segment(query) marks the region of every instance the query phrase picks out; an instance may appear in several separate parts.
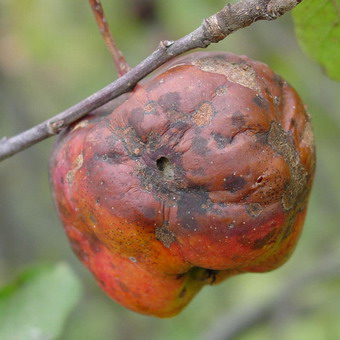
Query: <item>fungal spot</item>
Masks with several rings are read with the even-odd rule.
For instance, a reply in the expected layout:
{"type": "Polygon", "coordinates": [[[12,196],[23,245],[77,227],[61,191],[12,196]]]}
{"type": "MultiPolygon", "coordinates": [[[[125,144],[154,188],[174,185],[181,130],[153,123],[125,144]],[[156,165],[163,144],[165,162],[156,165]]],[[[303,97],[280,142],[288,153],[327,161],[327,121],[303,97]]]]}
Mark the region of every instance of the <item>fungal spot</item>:
{"type": "Polygon", "coordinates": [[[155,218],[156,214],[156,213],[155,209],[154,209],[150,207],[144,207],[143,211],[143,215],[147,218],[151,219],[155,218]]]}
{"type": "Polygon", "coordinates": [[[259,107],[264,110],[268,109],[268,103],[265,98],[264,98],[261,96],[257,94],[253,99],[253,102],[259,107]]]}
{"type": "Polygon", "coordinates": [[[129,260],[134,263],[138,262],[136,261],[138,260],[134,257],[129,257],[129,260]]]}
{"type": "Polygon", "coordinates": [[[228,192],[234,193],[242,189],[243,189],[246,184],[246,182],[244,178],[240,176],[235,175],[231,175],[225,178],[224,179],[224,186],[225,190],[230,191],[228,192]]]}
{"type": "Polygon", "coordinates": [[[193,115],[192,117],[192,121],[197,125],[199,126],[203,126],[209,124],[211,120],[214,113],[214,108],[211,103],[206,102],[202,104],[201,104],[193,115]]]}
{"type": "Polygon", "coordinates": [[[272,120],[268,136],[268,142],[274,151],[283,157],[289,168],[290,174],[290,180],[284,193],[282,197],[282,203],[285,210],[289,210],[295,206],[301,196],[305,194],[307,181],[307,176],[302,165],[298,154],[295,148],[286,131],[276,122],[272,120]]]}
{"type": "Polygon", "coordinates": [[[232,63],[223,58],[213,57],[204,57],[193,61],[192,64],[198,67],[203,71],[211,73],[215,73],[225,75],[230,82],[236,83],[240,85],[250,89],[256,92],[260,92],[260,89],[257,83],[256,74],[255,70],[249,65],[243,62],[236,63],[232,63]]]}
{"type": "Polygon", "coordinates": [[[245,124],[245,119],[243,114],[239,111],[235,112],[234,112],[232,116],[232,125],[238,128],[240,128],[244,126],[245,124]]]}
{"type": "Polygon", "coordinates": [[[159,97],[158,102],[158,103],[165,112],[170,111],[177,111],[179,110],[180,100],[180,96],[178,92],[169,92],[159,97]]]}
{"type": "Polygon", "coordinates": [[[164,157],[161,157],[156,160],[156,165],[158,169],[162,174],[163,177],[167,180],[174,180],[175,175],[173,166],[168,158],[164,157]]]}
{"type": "Polygon", "coordinates": [[[251,203],[246,206],[246,210],[247,214],[251,216],[251,217],[255,217],[259,216],[262,212],[263,210],[262,206],[258,203],[251,203]]]}
{"type": "Polygon", "coordinates": [[[195,217],[201,215],[206,215],[207,211],[210,207],[209,200],[209,196],[207,192],[206,193],[206,188],[201,188],[197,187],[187,192],[182,192],[177,202],[178,209],[177,212],[177,218],[181,223],[181,227],[185,229],[190,230],[197,231],[197,225],[195,217]]]}
{"type": "Polygon", "coordinates": [[[73,162],[72,164],[73,168],[67,172],[66,177],[66,181],[70,184],[73,182],[75,174],[81,167],[83,164],[84,159],[82,154],[81,152],[73,162]]]}
{"type": "Polygon", "coordinates": [[[192,140],[192,144],[191,146],[194,153],[204,157],[205,156],[206,156],[209,150],[207,146],[208,144],[207,140],[205,138],[201,137],[196,137],[192,140]]]}
{"type": "Polygon", "coordinates": [[[172,243],[176,241],[176,239],[175,234],[171,231],[169,229],[169,222],[167,221],[165,221],[161,227],[156,228],[155,233],[156,239],[162,242],[165,247],[168,248],[170,247],[172,243]]]}
{"type": "Polygon", "coordinates": [[[224,148],[229,144],[232,142],[232,137],[228,137],[218,133],[214,133],[213,136],[214,139],[217,144],[217,146],[219,149],[223,149],[224,148]]]}

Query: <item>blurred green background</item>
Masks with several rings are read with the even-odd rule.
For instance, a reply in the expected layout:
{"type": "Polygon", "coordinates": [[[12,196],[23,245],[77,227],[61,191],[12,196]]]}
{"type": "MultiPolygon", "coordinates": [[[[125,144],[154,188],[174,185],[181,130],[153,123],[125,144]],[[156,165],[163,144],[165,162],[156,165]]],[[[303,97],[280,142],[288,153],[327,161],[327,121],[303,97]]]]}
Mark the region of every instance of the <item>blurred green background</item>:
{"type": "MultiPolygon", "coordinates": [[[[92,277],[72,253],[51,201],[47,170],[53,138],[45,141],[0,163],[0,287],[14,279],[23,270],[37,263],[68,263],[83,283],[83,293],[81,299],[68,318],[59,338],[68,340],[145,339],[213,339],[230,320],[234,320],[233,325],[244,323],[249,311],[256,310],[258,319],[254,327],[244,328],[237,338],[242,340],[261,339],[340,339],[340,251],[340,189],[340,85],[326,77],[320,67],[306,56],[299,47],[295,38],[292,19],[289,14],[273,22],[259,22],[234,34],[218,44],[210,46],[209,50],[220,50],[243,54],[268,64],[295,87],[305,102],[313,120],[317,146],[317,175],[311,198],[309,212],[301,240],[290,262],[274,272],[263,274],[247,274],[233,278],[217,286],[204,288],[185,310],[175,318],[162,320],[133,313],[118,305],[105,296],[92,277]],[[260,313],[263,304],[267,312],[260,313]]],[[[100,36],[87,1],[0,0],[0,136],[14,135],[60,112],[113,81],[116,77],[113,63],[100,36]]],[[[225,0],[102,0],[110,26],[118,43],[131,66],[135,65],[153,51],[161,39],[177,39],[199,26],[203,18],[212,14],[224,6],[225,0]]]]}

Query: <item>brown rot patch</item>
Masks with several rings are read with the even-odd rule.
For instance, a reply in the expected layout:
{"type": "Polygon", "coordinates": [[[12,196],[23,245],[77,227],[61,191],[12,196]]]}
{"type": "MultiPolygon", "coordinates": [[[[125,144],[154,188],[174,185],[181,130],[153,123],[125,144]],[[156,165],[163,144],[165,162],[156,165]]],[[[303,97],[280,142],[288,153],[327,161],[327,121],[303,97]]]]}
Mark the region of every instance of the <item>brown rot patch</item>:
{"type": "Polygon", "coordinates": [[[243,114],[239,111],[235,112],[234,112],[232,116],[232,125],[238,128],[240,128],[244,126],[245,124],[245,119],[243,114]]]}
{"type": "Polygon", "coordinates": [[[234,193],[242,189],[243,189],[246,184],[246,182],[244,178],[240,176],[235,175],[231,175],[225,178],[224,179],[224,186],[225,190],[230,191],[228,192],[234,193]]]}
{"type": "Polygon", "coordinates": [[[200,104],[200,105],[192,117],[192,121],[197,125],[199,126],[203,126],[209,124],[214,114],[214,109],[213,105],[209,102],[207,102],[200,104]]]}
{"type": "Polygon", "coordinates": [[[156,228],[155,235],[157,240],[161,241],[166,248],[169,248],[173,242],[177,241],[176,240],[175,234],[171,231],[169,229],[169,222],[167,221],[165,221],[161,227],[156,228]]]}
{"type": "Polygon", "coordinates": [[[304,195],[306,190],[307,176],[302,165],[298,154],[293,144],[286,131],[276,122],[272,121],[268,135],[268,142],[272,149],[283,157],[289,168],[290,174],[290,180],[284,193],[282,197],[282,203],[285,210],[289,210],[294,207],[299,200],[300,197],[304,195]]]}

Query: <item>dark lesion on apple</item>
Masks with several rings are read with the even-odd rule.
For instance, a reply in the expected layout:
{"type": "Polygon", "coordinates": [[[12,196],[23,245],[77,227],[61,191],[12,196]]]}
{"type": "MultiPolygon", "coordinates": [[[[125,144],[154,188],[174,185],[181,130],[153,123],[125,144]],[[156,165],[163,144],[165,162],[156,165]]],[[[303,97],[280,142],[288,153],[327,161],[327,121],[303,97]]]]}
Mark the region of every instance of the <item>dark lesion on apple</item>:
{"type": "Polygon", "coordinates": [[[289,168],[290,174],[290,180],[287,184],[285,191],[282,198],[282,204],[285,210],[288,211],[295,207],[297,202],[304,202],[303,196],[307,194],[307,175],[305,170],[301,163],[299,155],[293,142],[287,132],[283,129],[279,123],[272,121],[270,127],[268,134],[268,143],[274,151],[283,157],[289,168]]]}
{"type": "Polygon", "coordinates": [[[155,232],[156,238],[157,240],[161,241],[166,248],[170,248],[171,244],[176,241],[176,238],[174,233],[170,230],[169,229],[169,221],[165,221],[160,227],[156,228],[155,232]]]}
{"type": "Polygon", "coordinates": [[[224,186],[225,190],[229,192],[234,193],[238,191],[243,189],[246,185],[247,183],[245,179],[241,176],[238,176],[233,174],[225,178],[224,179],[224,186]]]}
{"type": "Polygon", "coordinates": [[[258,203],[251,203],[247,205],[246,206],[246,210],[247,214],[254,218],[258,216],[262,213],[263,209],[263,207],[258,203]]]}
{"type": "Polygon", "coordinates": [[[213,133],[212,135],[214,139],[217,144],[217,148],[220,149],[224,149],[227,145],[231,144],[233,138],[229,136],[225,136],[219,133],[213,133]]]}

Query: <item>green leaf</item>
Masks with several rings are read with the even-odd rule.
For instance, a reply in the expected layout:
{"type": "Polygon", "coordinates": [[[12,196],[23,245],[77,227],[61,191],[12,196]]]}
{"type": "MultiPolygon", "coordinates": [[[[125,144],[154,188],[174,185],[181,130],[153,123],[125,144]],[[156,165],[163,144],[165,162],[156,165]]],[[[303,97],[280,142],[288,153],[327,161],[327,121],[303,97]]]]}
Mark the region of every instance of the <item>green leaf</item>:
{"type": "Polygon", "coordinates": [[[304,50],[315,60],[321,64],[330,78],[340,81],[340,0],[304,0],[293,12],[297,36],[304,50]]]}
{"type": "Polygon", "coordinates": [[[5,340],[18,340],[22,339],[33,340],[45,340],[54,339],[58,337],[63,329],[63,325],[68,315],[80,297],[81,287],[79,282],[74,274],[66,264],[61,263],[54,266],[46,266],[32,269],[26,272],[13,282],[0,290],[0,339],[5,340]]]}

